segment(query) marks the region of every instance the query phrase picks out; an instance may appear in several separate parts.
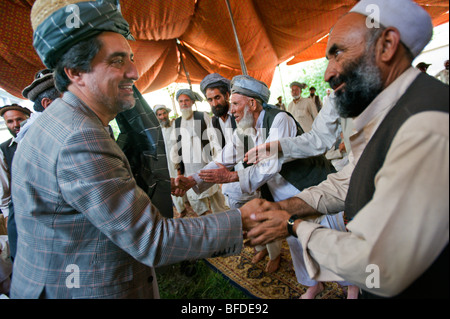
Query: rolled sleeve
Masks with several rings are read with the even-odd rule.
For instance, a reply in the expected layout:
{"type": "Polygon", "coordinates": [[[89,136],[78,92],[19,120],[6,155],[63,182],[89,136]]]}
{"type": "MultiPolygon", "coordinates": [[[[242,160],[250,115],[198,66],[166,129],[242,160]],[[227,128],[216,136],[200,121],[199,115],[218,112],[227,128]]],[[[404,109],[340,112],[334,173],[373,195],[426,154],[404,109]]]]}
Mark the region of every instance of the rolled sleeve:
{"type": "Polygon", "coordinates": [[[306,268],[308,272],[312,279],[323,281],[343,281],[344,279],[333,272],[324,267],[321,267],[315,260],[310,253],[309,249],[308,244],[314,232],[318,232],[318,233],[322,230],[328,231],[330,230],[317,223],[312,222],[302,221],[297,228],[297,233],[298,239],[302,245],[302,247],[307,247],[307,249],[303,249],[303,256],[305,263],[306,268]]]}
{"type": "Polygon", "coordinates": [[[295,196],[303,200],[312,207],[323,214],[330,214],[337,213],[344,210],[345,204],[345,200],[354,166],[353,162],[351,162],[340,171],[336,173],[328,175],[327,179],[319,185],[311,187],[303,191],[295,196]]]}

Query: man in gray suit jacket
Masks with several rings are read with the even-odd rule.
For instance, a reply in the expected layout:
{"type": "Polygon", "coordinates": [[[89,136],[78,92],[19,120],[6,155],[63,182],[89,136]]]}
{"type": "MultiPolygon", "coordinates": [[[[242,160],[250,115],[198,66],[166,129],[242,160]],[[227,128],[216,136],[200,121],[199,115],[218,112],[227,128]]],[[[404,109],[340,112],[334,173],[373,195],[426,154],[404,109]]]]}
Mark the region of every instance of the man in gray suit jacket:
{"type": "Polygon", "coordinates": [[[31,17],[34,30],[34,46],[47,67],[55,70],[55,84],[64,96],[56,101],[36,120],[23,140],[14,158],[13,193],[18,233],[18,244],[11,291],[11,298],[158,298],[158,292],[155,274],[153,268],[185,260],[239,254],[243,244],[243,230],[248,229],[251,206],[194,219],[166,219],[161,216],[145,192],[136,185],[127,158],[109,134],[108,124],[119,112],[132,108],[135,103],[133,83],[139,78],[131,49],[125,37],[129,36],[128,25],[111,1],[69,2],[76,2],[83,20],[78,29],[63,25],[71,11],[63,7],[53,8],[53,3],[37,0],[33,7],[31,17]]]}

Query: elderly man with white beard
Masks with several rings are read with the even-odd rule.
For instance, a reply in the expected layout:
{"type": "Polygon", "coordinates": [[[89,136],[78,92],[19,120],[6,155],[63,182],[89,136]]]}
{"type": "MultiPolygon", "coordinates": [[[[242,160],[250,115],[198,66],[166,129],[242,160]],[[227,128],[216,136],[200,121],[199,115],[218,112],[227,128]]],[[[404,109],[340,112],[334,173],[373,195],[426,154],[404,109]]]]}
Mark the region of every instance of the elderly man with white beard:
{"type": "MultiPolygon", "coordinates": [[[[176,94],[176,98],[180,106],[181,116],[175,120],[175,129],[173,130],[172,141],[176,141],[176,145],[172,148],[170,157],[173,162],[178,163],[178,175],[188,175],[193,174],[217,157],[221,150],[221,148],[218,138],[212,125],[211,118],[207,113],[192,110],[195,101],[202,101],[202,97],[197,93],[189,89],[181,89],[176,94]]],[[[189,202],[196,214],[200,216],[203,215],[225,211],[229,209],[226,205],[224,196],[219,186],[215,185],[204,192],[197,193],[190,189],[186,194],[189,202]]]]}
{"type": "MultiPolygon", "coordinates": [[[[233,136],[232,142],[226,144],[222,151],[221,158],[217,159],[217,164],[213,162],[205,166],[203,170],[218,169],[214,172],[223,174],[214,180],[207,176],[203,176],[207,171],[194,172],[189,178],[194,186],[193,189],[197,194],[217,183],[222,183],[239,182],[244,193],[251,193],[267,182],[274,189],[281,190],[274,193],[281,196],[282,190],[297,193],[298,189],[288,183],[279,175],[268,181],[270,169],[273,164],[278,172],[278,164],[275,160],[268,165],[269,172],[255,166],[244,170],[231,172],[229,170],[241,161],[245,153],[244,148],[244,142],[258,144],[266,141],[264,133],[262,129],[262,117],[258,122],[258,119],[263,111],[262,99],[268,102],[269,90],[265,84],[249,77],[234,77],[231,88],[230,109],[236,120],[237,128],[233,136]],[[236,79],[239,83],[239,79],[248,83],[252,83],[260,87],[261,95],[265,95],[268,98],[262,97],[251,98],[236,92],[236,79]]],[[[252,261],[256,263],[263,259],[269,254],[269,261],[266,267],[266,272],[273,272],[278,269],[281,259],[281,241],[263,246],[257,246],[258,253],[252,261]]],[[[296,136],[297,132],[297,128],[294,120],[289,117],[286,113],[280,113],[273,125],[272,135],[277,139],[282,136],[296,136]]],[[[276,195],[276,199],[281,200],[276,195]]]]}
{"type": "MultiPolygon", "coordinates": [[[[236,130],[237,126],[236,122],[230,111],[231,81],[216,73],[213,73],[206,76],[200,84],[200,88],[205,96],[207,101],[211,105],[211,110],[214,115],[211,120],[213,126],[216,130],[218,138],[223,142],[221,144],[222,148],[228,143],[232,143],[234,131],[236,130]]],[[[231,208],[239,208],[252,199],[261,197],[259,191],[251,193],[243,193],[238,181],[234,183],[226,183],[221,186],[222,192],[226,200],[227,205],[231,208]]],[[[234,168],[235,171],[244,169],[244,165],[242,163],[238,163],[234,168]]],[[[255,264],[259,260],[254,260],[255,264]]]]}
{"type": "MultiPolygon", "coordinates": [[[[196,174],[189,176],[189,185],[198,193],[203,191],[215,183],[223,183],[238,182],[243,192],[249,193],[259,189],[263,198],[275,202],[283,200],[300,191],[308,185],[316,185],[326,178],[327,174],[332,170],[330,165],[323,156],[307,159],[302,159],[297,162],[284,163],[283,159],[273,158],[267,159],[255,165],[247,166],[244,170],[230,171],[232,167],[242,160],[246,151],[253,146],[272,141],[284,137],[293,137],[303,133],[302,129],[290,114],[268,105],[270,91],[266,84],[249,76],[243,75],[234,77],[231,83],[231,112],[237,121],[237,127],[231,143],[227,143],[216,163],[210,163],[196,174]],[[288,165],[289,175],[283,168],[288,165]],[[295,183],[293,179],[301,180],[301,183],[295,183]]],[[[262,260],[269,253],[269,261],[266,267],[266,272],[273,272],[278,269],[281,258],[281,240],[257,248],[258,252],[254,259],[262,260]]],[[[297,276],[302,285],[310,286],[305,296],[317,294],[317,283],[303,276],[306,273],[301,270],[301,249],[298,245],[296,239],[291,246],[291,239],[288,239],[297,276]]]]}

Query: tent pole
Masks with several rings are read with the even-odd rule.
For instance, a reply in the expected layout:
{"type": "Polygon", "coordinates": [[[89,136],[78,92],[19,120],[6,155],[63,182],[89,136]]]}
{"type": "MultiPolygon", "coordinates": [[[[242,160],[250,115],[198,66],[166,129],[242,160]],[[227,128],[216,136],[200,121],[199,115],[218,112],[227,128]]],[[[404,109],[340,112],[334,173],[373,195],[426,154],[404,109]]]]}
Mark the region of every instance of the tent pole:
{"type": "MultiPolygon", "coordinates": [[[[184,60],[182,56],[182,52],[180,48],[180,42],[178,38],[176,39],[177,43],[177,47],[179,51],[180,55],[180,61],[186,76],[189,86],[190,90],[193,91],[189,73],[185,65],[184,60]]],[[[198,110],[197,104],[195,103],[194,103],[196,111],[197,110],[198,110]]]]}
{"type": "Polygon", "coordinates": [[[245,62],[242,51],[240,46],[239,39],[237,35],[237,30],[236,32],[235,24],[231,9],[230,5],[229,0],[225,0],[229,13],[235,38],[236,43],[239,56],[239,57],[241,68],[243,75],[248,75],[248,74],[245,62]]]}
{"type": "MultiPolygon", "coordinates": [[[[285,92],[283,83],[282,79],[282,75],[280,66],[279,64],[277,65],[280,76],[280,80],[282,89],[283,97],[284,101],[286,102],[285,92]]],[[[288,107],[285,104],[286,108],[288,107]]]]}
{"type": "Polygon", "coordinates": [[[180,48],[180,44],[179,39],[176,39],[177,43],[177,47],[180,54],[180,61],[186,76],[190,89],[192,90],[192,84],[191,84],[189,72],[188,72],[184,63],[184,60],[182,56],[182,52],[180,48]]]}

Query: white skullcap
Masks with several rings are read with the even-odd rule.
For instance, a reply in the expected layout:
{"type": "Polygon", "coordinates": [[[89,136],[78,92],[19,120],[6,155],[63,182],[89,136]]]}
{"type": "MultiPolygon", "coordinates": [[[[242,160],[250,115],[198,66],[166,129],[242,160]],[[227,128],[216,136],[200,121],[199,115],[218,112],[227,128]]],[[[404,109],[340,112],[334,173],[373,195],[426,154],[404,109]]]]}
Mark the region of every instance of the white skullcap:
{"type": "Polygon", "coordinates": [[[165,105],[156,105],[154,106],[154,110],[155,114],[159,109],[165,109],[169,114],[171,111],[171,109],[166,107],[165,105]]]}
{"type": "Polygon", "coordinates": [[[394,27],[399,30],[402,43],[412,52],[414,58],[419,55],[432,38],[433,31],[433,27],[430,15],[422,8],[412,0],[362,0],[349,12],[355,12],[374,19],[374,21],[378,22],[384,27],[394,27]]]}

